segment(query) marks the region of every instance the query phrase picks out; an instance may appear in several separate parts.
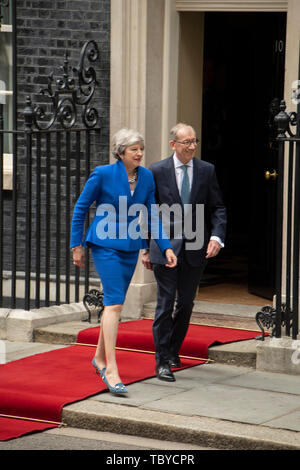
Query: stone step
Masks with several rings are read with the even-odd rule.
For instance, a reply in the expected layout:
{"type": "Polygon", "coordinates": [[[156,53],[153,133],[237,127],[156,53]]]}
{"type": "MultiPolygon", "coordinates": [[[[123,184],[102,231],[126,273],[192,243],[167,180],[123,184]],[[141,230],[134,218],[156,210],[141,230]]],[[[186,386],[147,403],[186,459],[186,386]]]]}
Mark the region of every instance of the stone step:
{"type": "Polygon", "coordinates": [[[38,343],[42,343],[62,345],[67,345],[72,344],[76,342],[78,333],[83,330],[92,326],[97,326],[89,324],[91,323],[80,321],[74,321],[72,322],[68,322],[52,324],[47,326],[35,328],[33,332],[33,341],[38,343]]]}
{"type": "MultiPolygon", "coordinates": [[[[223,304],[208,302],[195,302],[190,323],[205,324],[212,326],[219,326],[254,330],[260,332],[255,319],[256,313],[260,310],[259,306],[238,305],[230,304],[223,304]]],[[[144,305],[142,316],[145,318],[154,318],[155,308],[155,302],[150,302],[144,305]]]]}
{"type": "MultiPolygon", "coordinates": [[[[183,444],[197,446],[193,449],[199,449],[202,445],[205,449],[218,450],[300,450],[300,444],[299,433],[283,429],[276,429],[245,423],[200,416],[187,416],[178,412],[171,413],[170,411],[148,409],[137,401],[130,405],[125,405],[124,401],[116,404],[105,400],[105,395],[93,398],[65,406],[62,411],[62,419],[65,424],[72,429],[82,429],[107,432],[127,436],[134,436],[158,439],[162,442],[174,441],[179,443],[177,450],[183,444]]],[[[134,384],[131,394],[138,393],[139,384],[134,384]]],[[[187,455],[185,455],[181,463],[185,463],[187,455]]],[[[195,390],[194,397],[198,395],[199,391],[195,390]]],[[[151,388],[151,381],[148,381],[149,385],[145,385],[151,388]]],[[[190,450],[190,459],[194,458],[190,450]]],[[[177,456],[177,465],[181,456],[177,456]]],[[[145,394],[144,388],[141,393],[145,394]]]]}
{"type": "MultiPolygon", "coordinates": [[[[255,339],[213,346],[210,348],[208,356],[210,360],[221,363],[244,366],[254,368],[256,367],[256,348],[262,342],[255,339]]],[[[254,319],[250,317],[251,311],[245,312],[241,312],[238,307],[231,310],[226,307],[224,314],[218,313],[209,313],[201,312],[203,306],[198,304],[195,308],[191,319],[191,323],[206,325],[239,328],[257,331],[257,337],[261,335],[254,319]],[[243,315],[248,314],[248,317],[240,316],[243,315]]],[[[39,343],[58,344],[71,344],[76,342],[77,335],[80,331],[95,325],[81,321],[72,321],[74,322],[58,323],[34,329],[34,341],[39,343]]],[[[154,313],[155,303],[150,303],[145,305],[143,312],[143,318],[154,318],[154,313]]]]}

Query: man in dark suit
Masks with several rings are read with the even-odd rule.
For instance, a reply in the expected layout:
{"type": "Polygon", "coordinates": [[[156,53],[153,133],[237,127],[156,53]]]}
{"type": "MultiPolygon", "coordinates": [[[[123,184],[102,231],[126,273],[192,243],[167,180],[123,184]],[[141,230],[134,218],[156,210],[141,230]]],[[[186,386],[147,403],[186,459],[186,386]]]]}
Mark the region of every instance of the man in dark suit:
{"type": "Polygon", "coordinates": [[[171,131],[170,145],[173,151],[172,156],[151,165],[150,169],[154,176],[156,187],[156,201],[158,205],[174,209],[165,228],[179,262],[175,268],[169,269],[165,267],[165,260],[157,248],[154,241],[150,240],[150,250],[143,254],[142,261],[146,268],[153,269],[157,284],[157,303],[153,325],[153,335],[156,351],[156,375],[160,380],[176,381],[171,369],[180,367],[179,350],[188,330],[195,294],[208,259],[217,255],[224,244],[226,225],[226,213],[213,165],[195,157],[196,150],[199,143],[194,130],[191,126],[179,123],[171,131]],[[186,227],[189,220],[191,227],[186,227]],[[180,234],[177,232],[180,225],[180,234]],[[174,310],[175,299],[176,305],[174,310]]]}

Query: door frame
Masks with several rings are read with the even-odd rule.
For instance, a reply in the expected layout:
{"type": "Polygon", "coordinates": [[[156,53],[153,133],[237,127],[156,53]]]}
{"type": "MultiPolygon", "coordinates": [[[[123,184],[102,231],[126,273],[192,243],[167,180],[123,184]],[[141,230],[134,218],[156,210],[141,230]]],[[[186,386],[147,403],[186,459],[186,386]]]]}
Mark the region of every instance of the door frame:
{"type": "Polygon", "coordinates": [[[260,2],[256,0],[225,0],[221,1],[207,0],[175,0],[177,11],[213,11],[248,12],[255,11],[257,12],[261,11],[270,12],[283,12],[287,11],[289,2],[288,0],[261,0],[260,2]]]}

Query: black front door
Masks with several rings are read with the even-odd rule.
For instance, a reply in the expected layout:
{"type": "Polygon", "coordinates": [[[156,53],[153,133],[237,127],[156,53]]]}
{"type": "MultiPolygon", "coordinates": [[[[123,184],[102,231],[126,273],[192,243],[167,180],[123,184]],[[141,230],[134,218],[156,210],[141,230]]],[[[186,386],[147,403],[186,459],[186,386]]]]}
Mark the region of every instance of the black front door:
{"type": "Polygon", "coordinates": [[[221,255],[211,263],[211,268],[228,277],[236,276],[237,282],[243,278],[248,284],[249,291],[254,294],[271,299],[275,289],[275,260],[276,180],[272,175],[276,169],[277,152],[272,129],[269,124],[271,103],[274,98],[282,99],[283,94],[286,13],[207,13],[205,19],[203,116],[202,158],[215,164],[218,177],[223,193],[228,212],[228,229],[226,245],[221,255]]]}

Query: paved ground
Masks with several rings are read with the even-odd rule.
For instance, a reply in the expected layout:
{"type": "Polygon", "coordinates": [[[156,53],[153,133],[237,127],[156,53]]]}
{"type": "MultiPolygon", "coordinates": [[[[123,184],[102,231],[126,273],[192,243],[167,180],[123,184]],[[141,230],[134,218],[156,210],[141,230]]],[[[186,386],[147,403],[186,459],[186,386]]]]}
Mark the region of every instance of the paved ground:
{"type": "Polygon", "coordinates": [[[283,449],[300,448],[300,378],[256,371],[248,368],[216,364],[208,364],[176,372],[176,382],[171,384],[159,381],[155,378],[130,385],[128,397],[115,397],[108,393],[103,393],[83,401],[64,407],[63,420],[72,426],[85,427],[92,429],[100,429],[104,425],[108,431],[158,437],[163,440],[170,439],[180,442],[185,442],[225,449],[243,449],[272,448],[283,449]]]}
{"type": "MultiPolygon", "coordinates": [[[[231,365],[227,362],[223,364],[215,362],[176,372],[176,383],[166,383],[153,378],[128,386],[129,392],[127,397],[117,397],[105,392],[82,401],[67,406],[63,409],[62,418],[68,429],[85,429],[89,431],[105,431],[116,436],[115,446],[119,445],[123,437],[128,435],[159,440],[167,447],[167,441],[177,442],[179,446],[185,444],[214,449],[300,449],[300,376],[295,376],[259,371],[247,366],[231,365]]],[[[65,345],[55,344],[2,342],[2,362],[12,360],[65,345]]],[[[254,345],[250,342],[243,342],[243,355],[247,355],[247,344],[252,355],[254,345]]],[[[53,443],[57,436],[57,430],[48,434],[53,443]]],[[[89,445],[82,430],[82,445],[89,445]]],[[[14,440],[10,445],[22,441],[14,440]]],[[[64,325],[65,334],[69,329],[64,325]]],[[[28,437],[31,442],[34,437],[28,437]]]]}

